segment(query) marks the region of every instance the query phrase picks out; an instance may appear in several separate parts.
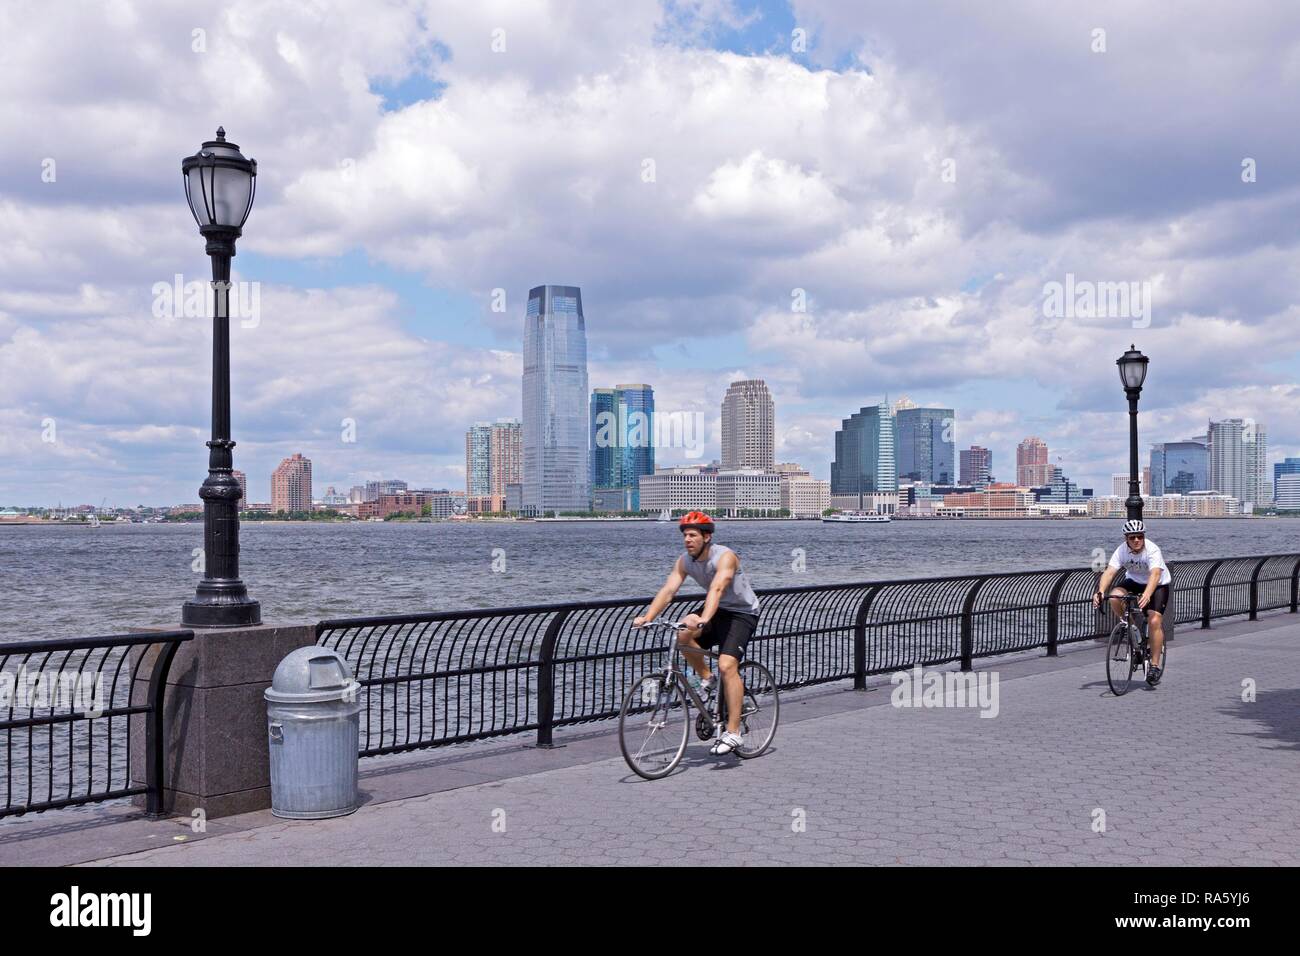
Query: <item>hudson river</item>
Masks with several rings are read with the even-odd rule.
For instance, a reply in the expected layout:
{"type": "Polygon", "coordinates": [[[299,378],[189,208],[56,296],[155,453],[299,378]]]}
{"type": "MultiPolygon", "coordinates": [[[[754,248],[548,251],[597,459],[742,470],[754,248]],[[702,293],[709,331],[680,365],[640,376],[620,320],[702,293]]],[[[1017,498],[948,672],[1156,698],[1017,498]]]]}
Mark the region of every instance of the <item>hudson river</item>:
{"type": "MultiPolygon", "coordinates": [[[[321,618],[653,595],[681,548],[675,524],[654,522],[247,524],[241,526],[241,572],[268,623],[311,623],[321,618]]],[[[1091,565],[1096,547],[1108,554],[1120,541],[1120,520],[910,520],[884,524],[828,525],[815,521],[722,521],[715,539],[736,549],[755,587],[765,587],[1091,565]]],[[[194,550],[202,548],[202,524],[105,525],[98,527],[0,526],[0,641],[119,633],[142,626],[176,626],[182,602],[191,596],[200,575],[193,570],[194,550]]],[[[1300,551],[1300,519],[1159,519],[1148,522],[1150,533],[1170,560],[1300,551]]]]}

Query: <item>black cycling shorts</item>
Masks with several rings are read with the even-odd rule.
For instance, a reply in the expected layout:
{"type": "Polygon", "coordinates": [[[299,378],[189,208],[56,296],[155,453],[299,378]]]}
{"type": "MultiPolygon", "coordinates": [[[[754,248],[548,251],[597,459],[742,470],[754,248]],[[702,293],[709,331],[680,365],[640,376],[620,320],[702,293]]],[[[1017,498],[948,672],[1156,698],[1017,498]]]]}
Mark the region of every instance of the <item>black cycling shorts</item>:
{"type": "MultiPolygon", "coordinates": [[[[703,629],[697,640],[699,646],[706,649],[719,648],[719,653],[734,657],[739,661],[744,659],[746,647],[758,624],[758,617],[751,614],[719,608],[713,617],[703,629]]],[[[702,605],[692,612],[701,616],[705,609],[702,605]]]]}
{"type": "MultiPolygon", "coordinates": [[[[1146,610],[1163,615],[1169,599],[1169,585],[1158,585],[1152,594],[1151,599],[1146,610]]],[[[1145,591],[1147,585],[1126,577],[1115,585],[1123,588],[1130,593],[1140,595],[1145,591]]]]}

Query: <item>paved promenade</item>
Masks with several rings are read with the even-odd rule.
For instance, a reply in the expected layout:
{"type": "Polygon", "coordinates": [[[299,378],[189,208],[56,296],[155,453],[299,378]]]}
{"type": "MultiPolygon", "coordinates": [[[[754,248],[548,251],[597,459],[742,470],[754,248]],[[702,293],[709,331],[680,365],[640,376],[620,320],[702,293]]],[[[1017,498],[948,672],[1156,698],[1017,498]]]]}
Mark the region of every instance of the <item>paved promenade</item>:
{"type": "MultiPolygon", "coordinates": [[[[668,779],[648,783],[629,773],[608,733],[571,737],[568,746],[550,752],[524,748],[518,742],[361,763],[368,804],[346,819],[289,823],[261,813],[217,821],[198,839],[184,821],[69,828],[62,835],[28,841],[28,863],[80,851],[82,859],[118,866],[723,863],[728,864],[1300,864],[1300,623],[1291,615],[1219,625],[1212,631],[1180,629],[1165,682],[1154,692],[1141,685],[1119,700],[1108,694],[1100,644],[1073,647],[1056,659],[1030,655],[982,662],[977,671],[997,672],[999,713],[983,719],[975,709],[903,709],[890,706],[890,685],[865,693],[829,688],[790,699],[774,749],[756,761],[713,758],[693,739],[682,767],[668,779]],[[124,852],[147,829],[151,850],[124,852]],[[1241,699],[1247,678],[1257,685],[1253,703],[1241,699]]],[[[14,863],[20,850],[0,834],[0,861],[14,863]]]]}

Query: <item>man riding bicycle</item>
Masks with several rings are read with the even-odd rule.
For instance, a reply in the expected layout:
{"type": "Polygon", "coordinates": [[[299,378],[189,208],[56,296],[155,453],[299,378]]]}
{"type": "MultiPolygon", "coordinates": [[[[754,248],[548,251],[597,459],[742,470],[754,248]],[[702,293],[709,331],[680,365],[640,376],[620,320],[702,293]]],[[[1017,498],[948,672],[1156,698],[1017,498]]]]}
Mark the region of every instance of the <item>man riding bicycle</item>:
{"type": "Polygon", "coordinates": [[[1112,610],[1118,618],[1124,615],[1123,598],[1124,593],[1139,594],[1138,607],[1146,611],[1152,667],[1147,676],[1148,685],[1155,687],[1161,679],[1163,659],[1163,614],[1168,604],[1171,576],[1159,547],[1145,537],[1144,523],[1139,519],[1129,519],[1124,526],[1125,543],[1118,546],[1110,559],[1093,599],[1093,607],[1098,607],[1113,579],[1122,574],[1110,594],[1112,610]]]}
{"type": "Polygon", "coordinates": [[[678,632],[678,642],[692,668],[700,676],[705,694],[714,690],[714,679],[705,656],[698,650],[719,647],[719,664],[727,709],[727,728],[709,752],[726,755],[744,744],[739,728],[745,687],[737,670],[748,643],[757,626],[760,607],[759,602],[733,551],[725,546],[712,544],[714,521],[707,514],[693,510],[683,517],[679,524],[686,553],[678,558],[666,581],[643,615],[634,620],[634,626],[641,627],[653,620],[673,599],[688,576],[707,591],[704,604],[682,620],[687,627],[678,632]]]}

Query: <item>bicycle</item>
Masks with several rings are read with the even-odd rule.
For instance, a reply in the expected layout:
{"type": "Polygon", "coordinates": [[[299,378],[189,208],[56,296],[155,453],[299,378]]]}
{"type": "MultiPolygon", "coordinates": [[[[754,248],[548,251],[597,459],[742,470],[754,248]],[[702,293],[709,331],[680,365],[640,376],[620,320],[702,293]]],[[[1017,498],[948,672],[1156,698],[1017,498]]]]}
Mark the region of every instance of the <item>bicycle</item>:
{"type": "MultiPolygon", "coordinates": [[[[1152,665],[1148,639],[1146,612],[1137,606],[1138,597],[1131,593],[1126,593],[1120,597],[1125,606],[1124,612],[1112,630],[1108,640],[1106,662],[1108,683],[1114,696],[1121,696],[1129,690],[1134,672],[1141,666],[1145,677],[1149,676],[1152,665]]],[[[1161,669],[1167,669],[1168,644],[1166,640],[1162,649],[1161,669]]]]}
{"type": "MultiPolygon", "coordinates": [[[[687,627],[681,622],[649,621],[645,626],[672,631],[666,667],[640,677],[627,692],[619,717],[619,741],[625,760],[633,771],[645,779],[659,779],[671,773],[683,758],[691,726],[690,709],[692,702],[699,712],[694,722],[696,736],[702,741],[719,738],[727,722],[726,704],[720,676],[706,703],[687,680],[684,671],[676,666],[673,652],[684,652],[674,635],[687,627]]],[[[732,752],[743,759],[754,759],[769,749],[779,722],[779,692],[769,669],[749,659],[738,666],[745,689],[739,727],[745,743],[732,752]]],[[[702,648],[699,652],[716,660],[720,654],[702,648]]]]}

